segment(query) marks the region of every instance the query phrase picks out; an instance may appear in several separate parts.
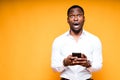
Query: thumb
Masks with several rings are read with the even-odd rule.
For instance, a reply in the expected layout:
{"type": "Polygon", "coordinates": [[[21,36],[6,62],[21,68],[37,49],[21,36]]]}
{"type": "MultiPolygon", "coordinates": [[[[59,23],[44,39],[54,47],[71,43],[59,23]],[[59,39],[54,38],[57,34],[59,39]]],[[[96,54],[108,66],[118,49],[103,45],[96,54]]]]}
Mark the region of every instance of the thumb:
{"type": "Polygon", "coordinates": [[[82,59],[83,58],[87,58],[85,54],[81,54],[82,59]]]}

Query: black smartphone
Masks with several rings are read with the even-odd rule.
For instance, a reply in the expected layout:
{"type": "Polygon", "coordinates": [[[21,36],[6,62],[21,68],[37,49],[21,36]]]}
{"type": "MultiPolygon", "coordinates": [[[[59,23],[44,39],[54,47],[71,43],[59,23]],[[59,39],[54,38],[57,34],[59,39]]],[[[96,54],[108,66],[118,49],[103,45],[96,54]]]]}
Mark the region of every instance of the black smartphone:
{"type": "Polygon", "coordinates": [[[72,56],[75,57],[81,58],[81,53],[74,53],[76,52],[72,53],[72,56]]]}

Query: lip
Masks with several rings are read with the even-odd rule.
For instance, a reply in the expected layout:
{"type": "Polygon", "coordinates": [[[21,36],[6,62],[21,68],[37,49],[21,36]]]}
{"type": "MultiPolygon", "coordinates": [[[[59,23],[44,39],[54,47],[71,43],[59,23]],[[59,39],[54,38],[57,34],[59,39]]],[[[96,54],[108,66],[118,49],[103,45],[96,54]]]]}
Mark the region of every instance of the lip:
{"type": "Polygon", "coordinates": [[[78,22],[76,22],[72,24],[76,25],[80,25],[79,24],[78,22]]]}
{"type": "Polygon", "coordinates": [[[73,25],[77,26],[78,24],[79,26],[79,22],[73,22],[73,25]]]}
{"type": "Polygon", "coordinates": [[[80,27],[79,26],[79,23],[75,23],[72,25],[76,28],[80,27]]]}

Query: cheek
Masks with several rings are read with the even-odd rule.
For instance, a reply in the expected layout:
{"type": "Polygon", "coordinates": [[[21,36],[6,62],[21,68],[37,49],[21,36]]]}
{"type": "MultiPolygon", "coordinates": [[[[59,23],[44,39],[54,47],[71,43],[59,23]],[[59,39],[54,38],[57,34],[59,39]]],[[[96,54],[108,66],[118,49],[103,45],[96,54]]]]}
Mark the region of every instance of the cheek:
{"type": "Polygon", "coordinates": [[[67,20],[68,24],[70,25],[72,22],[72,20],[67,20]]]}
{"type": "Polygon", "coordinates": [[[80,22],[81,21],[84,21],[85,18],[83,17],[79,17],[80,22]]]}
{"type": "Polygon", "coordinates": [[[79,18],[80,23],[84,23],[84,19],[82,17],[80,20],[79,18]]]}

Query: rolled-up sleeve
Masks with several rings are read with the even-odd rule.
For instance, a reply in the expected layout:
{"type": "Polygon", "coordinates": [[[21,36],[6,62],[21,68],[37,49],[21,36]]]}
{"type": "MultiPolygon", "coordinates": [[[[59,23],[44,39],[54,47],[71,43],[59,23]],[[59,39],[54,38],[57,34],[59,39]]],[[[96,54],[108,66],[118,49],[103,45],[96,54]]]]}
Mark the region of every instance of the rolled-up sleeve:
{"type": "Polygon", "coordinates": [[[52,53],[51,62],[51,66],[54,71],[61,72],[65,70],[66,68],[63,64],[63,59],[64,59],[61,54],[60,49],[61,43],[59,41],[58,43],[56,39],[55,39],[52,46],[52,53]]]}
{"type": "Polygon", "coordinates": [[[91,64],[93,66],[87,69],[88,70],[91,72],[94,72],[100,70],[102,67],[102,61],[103,63],[102,54],[102,45],[100,40],[98,38],[96,42],[95,40],[95,45],[92,46],[94,46],[92,56],[92,61],[91,64]]]}

